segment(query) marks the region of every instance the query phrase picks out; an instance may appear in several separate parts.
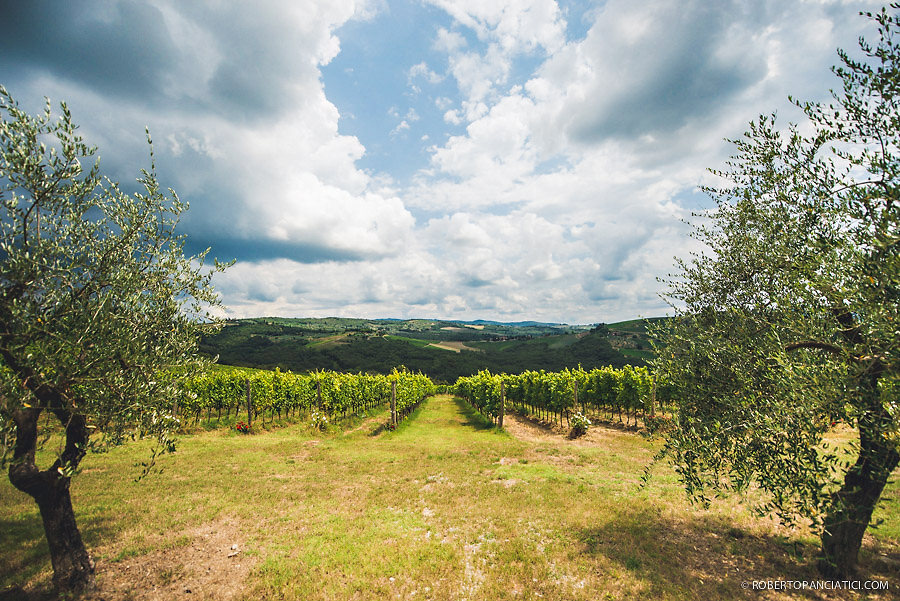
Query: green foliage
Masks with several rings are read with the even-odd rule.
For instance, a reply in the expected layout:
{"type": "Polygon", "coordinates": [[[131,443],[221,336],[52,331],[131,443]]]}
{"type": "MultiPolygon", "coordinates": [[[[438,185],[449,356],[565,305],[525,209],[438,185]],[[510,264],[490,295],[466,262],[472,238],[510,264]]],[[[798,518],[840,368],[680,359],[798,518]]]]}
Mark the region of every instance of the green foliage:
{"type": "Polygon", "coordinates": [[[0,435],[0,463],[9,463],[9,481],[39,504],[54,568],[54,583],[62,595],[89,589],[95,568],[77,530],[69,492],[70,480],[88,450],[106,448],[136,437],[153,436],[158,442],[144,466],[145,476],[159,453],[174,450],[173,430],[178,426],[171,409],[180,392],[179,380],[205,362],[196,351],[201,331],[217,327],[209,311],[219,300],[209,282],[221,265],[211,269],[204,266],[205,255],[184,256],[184,238],[174,233],[179,216],[187,207],[171,189],[167,195],[157,180],[150,148],[151,170],[142,170],[137,182],[141,190],[130,196],[101,174],[94,150],[83,142],[64,103],[60,119],[53,121],[49,101],[43,113],[34,117],[21,110],[4,88],[0,87],[0,435]],[[41,436],[50,424],[41,415],[53,416],[65,435],[52,464],[41,469],[35,459],[41,436]]]}
{"type": "Polygon", "coordinates": [[[58,121],[52,118],[49,100],[43,113],[34,117],[21,110],[4,88],[0,87],[0,342],[0,428],[5,448],[14,442],[13,416],[21,410],[53,411],[66,426],[74,415],[84,418],[89,432],[100,431],[105,435],[91,438],[91,444],[107,446],[137,435],[152,434],[160,439],[161,449],[170,448],[169,434],[174,424],[168,413],[182,376],[204,362],[196,353],[197,338],[215,326],[208,310],[219,303],[209,281],[215,271],[204,267],[204,255],[184,256],[184,238],[174,233],[179,216],[188,206],[170,190],[167,194],[160,186],[152,164],[137,180],[142,191],[129,195],[101,175],[94,149],[84,143],[64,103],[58,121]]]}
{"type": "Polygon", "coordinates": [[[494,418],[500,416],[501,398],[501,383],[504,376],[493,374],[487,370],[483,370],[472,376],[459,378],[452,389],[454,394],[464,399],[484,416],[494,418]]]}
{"type": "Polygon", "coordinates": [[[626,412],[630,415],[648,411],[653,398],[653,384],[648,368],[626,366],[620,370],[609,367],[600,368],[587,371],[580,367],[557,372],[529,371],[513,375],[497,375],[485,370],[473,376],[459,378],[451,389],[454,394],[464,399],[485,416],[493,418],[499,417],[501,398],[501,383],[505,390],[506,398],[513,402],[536,410],[561,416],[585,410],[588,405],[596,409],[604,408],[610,411],[626,412]]]}
{"type": "Polygon", "coordinates": [[[436,391],[434,385],[426,376],[396,369],[389,375],[340,373],[329,371],[320,371],[309,374],[295,374],[291,372],[230,368],[207,370],[184,380],[179,411],[182,415],[199,417],[205,411],[225,412],[246,410],[248,385],[250,390],[251,406],[254,416],[266,413],[317,412],[326,422],[330,417],[361,414],[376,406],[383,405],[391,400],[392,382],[396,382],[396,404],[398,413],[407,414],[411,408],[436,391]]]}
{"type": "Polygon", "coordinates": [[[571,433],[571,437],[578,437],[586,434],[591,424],[590,420],[580,412],[576,412],[570,419],[571,433]]]}
{"type": "MultiPolygon", "coordinates": [[[[668,297],[677,315],[659,334],[659,357],[653,364],[679,405],[677,420],[665,447],[691,497],[706,502],[710,491],[745,489],[756,482],[770,497],[763,509],[789,522],[806,517],[823,529],[827,557],[830,537],[846,528],[860,526],[859,532],[841,539],[861,538],[875,502],[898,458],[896,396],[890,393],[900,375],[897,352],[900,347],[900,111],[900,47],[896,41],[900,18],[886,10],[870,16],[878,26],[881,41],[875,48],[861,41],[864,58],[858,61],[839,51],[842,65],[833,69],[843,85],[830,104],[798,103],[808,122],[778,130],[774,116],[761,116],[740,140],[735,140],[736,154],[719,175],[726,184],[709,191],[717,206],[696,228],[694,236],[710,250],[678,264],[681,272],[670,283],[668,297]],[[837,420],[859,429],[856,464],[822,442],[826,433],[837,420]]],[[[839,571],[855,563],[855,555],[839,571]]]]}

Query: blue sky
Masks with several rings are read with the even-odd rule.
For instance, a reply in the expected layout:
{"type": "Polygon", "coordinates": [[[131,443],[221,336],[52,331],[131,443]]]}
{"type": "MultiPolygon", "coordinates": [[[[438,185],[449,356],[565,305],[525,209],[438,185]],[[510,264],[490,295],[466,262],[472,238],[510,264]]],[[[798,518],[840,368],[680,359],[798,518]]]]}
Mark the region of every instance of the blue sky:
{"type": "Polygon", "coordinates": [[[242,3],[113,0],[65,2],[0,0],[0,81],[24,107],[38,111],[46,98],[67,102],[88,141],[98,146],[105,173],[127,185],[149,161],[143,131],[151,127],[160,179],[192,204],[181,225],[193,251],[211,246],[216,257],[238,261],[215,280],[229,315],[481,318],[586,323],[665,314],[659,279],[672,271],[675,257],[698,251],[683,220],[711,203],[696,188],[712,181],[706,169],[721,166],[730,152],[724,138],[737,138],[756,115],[777,111],[782,124],[802,118],[786,97],[821,101],[837,83],[830,71],[838,47],[855,50],[858,35],[874,33],[859,11],[878,9],[879,3],[847,0],[663,0],[587,2],[575,0],[313,0],[242,3]]]}

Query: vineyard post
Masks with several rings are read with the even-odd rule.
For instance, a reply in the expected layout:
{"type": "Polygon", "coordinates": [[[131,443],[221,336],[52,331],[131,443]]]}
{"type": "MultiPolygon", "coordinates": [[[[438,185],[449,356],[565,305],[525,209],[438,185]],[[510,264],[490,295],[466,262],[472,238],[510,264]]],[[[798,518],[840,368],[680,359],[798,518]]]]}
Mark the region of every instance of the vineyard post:
{"type": "Polygon", "coordinates": [[[500,388],[500,401],[499,424],[499,428],[503,429],[505,410],[505,383],[501,379],[500,388]]]}
{"type": "Polygon", "coordinates": [[[651,417],[655,416],[655,408],[657,392],[657,386],[655,372],[652,376],[652,383],[650,401],[650,413],[651,417]]]}
{"type": "Polygon", "coordinates": [[[396,403],[396,380],[392,380],[391,403],[391,421],[392,427],[396,428],[397,424],[396,403]]]}
{"type": "Polygon", "coordinates": [[[249,377],[246,381],[246,396],[247,412],[248,418],[247,422],[248,429],[252,427],[252,401],[250,380],[249,377]]]}

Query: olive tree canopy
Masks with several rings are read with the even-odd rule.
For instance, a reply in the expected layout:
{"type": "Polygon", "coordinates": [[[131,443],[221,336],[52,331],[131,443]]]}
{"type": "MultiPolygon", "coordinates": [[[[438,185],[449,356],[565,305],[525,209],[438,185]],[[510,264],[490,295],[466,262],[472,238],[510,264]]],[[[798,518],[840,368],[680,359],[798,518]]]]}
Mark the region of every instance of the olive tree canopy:
{"type": "Polygon", "coordinates": [[[170,448],[176,420],[172,413],[179,377],[200,362],[196,349],[200,329],[215,324],[208,311],[219,302],[209,282],[216,269],[203,268],[204,255],[186,258],[183,252],[184,239],[174,233],[179,214],[187,208],[174,192],[161,189],[152,165],[138,177],[140,192],[130,195],[101,175],[94,149],[83,142],[64,103],[58,120],[52,117],[49,100],[43,114],[30,116],[0,86],[0,430],[3,436],[0,463],[9,465],[9,477],[14,486],[33,497],[40,508],[54,569],[54,583],[61,591],[80,590],[91,583],[93,567],[77,529],[69,495],[69,482],[90,447],[116,444],[136,436],[154,435],[159,443],[156,452],[170,448]],[[34,460],[41,434],[42,414],[52,414],[64,435],[53,464],[42,468],[34,460]]]}
{"type": "Polygon", "coordinates": [[[695,228],[695,235],[709,250],[678,263],[678,273],[670,277],[667,297],[676,314],[658,340],[657,376],[671,385],[678,404],[677,426],[663,449],[674,464],[690,496],[705,502],[711,492],[746,489],[753,482],[768,494],[764,509],[786,520],[809,519],[822,535],[822,572],[844,576],[854,570],[861,541],[883,489],[900,458],[900,408],[897,395],[900,361],[900,60],[898,5],[867,16],[878,26],[879,41],[874,47],[861,40],[861,59],[839,50],[840,64],[832,69],[842,84],[828,104],[799,103],[807,122],[779,130],[774,116],[761,116],[735,144],[736,154],[718,174],[726,183],[709,191],[717,206],[695,228]],[[828,444],[829,433],[836,428],[852,428],[855,438],[850,448],[828,444]]]}

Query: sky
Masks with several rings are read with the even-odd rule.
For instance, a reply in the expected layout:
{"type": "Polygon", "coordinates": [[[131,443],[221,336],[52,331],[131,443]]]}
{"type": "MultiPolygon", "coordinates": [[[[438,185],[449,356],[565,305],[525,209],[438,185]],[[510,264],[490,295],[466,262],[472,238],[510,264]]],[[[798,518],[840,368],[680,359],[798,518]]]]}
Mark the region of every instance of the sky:
{"type": "Polygon", "coordinates": [[[787,99],[825,100],[838,83],[831,71],[839,48],[856,51],[860,34],[874,39],[875,29],[858,11],[879,9],[880,3],[846,0],[607,0],[257,0],[252,3],[209,0],[71,0],[67,2],[0,0],[0,83],[31,113],[65,100],[88,143],[98,146],[103,173],[127,187],[150,162],[144,127],[151,129],[159,181],[191,204],[178,227],[193,254],[210,246],[210,256],[237,262],[214,279],[229,317],[267,316],[527,320],[583,324],[671,314],[660,295],[677,258],[701,250],[689,235],[691,214],[714,205],[698,186],[716,183],[708,169],[722,167],[732,150],[726,139],[739,138],[756,116],[776,112],[782,127],[803,116],[787,99]]]}

